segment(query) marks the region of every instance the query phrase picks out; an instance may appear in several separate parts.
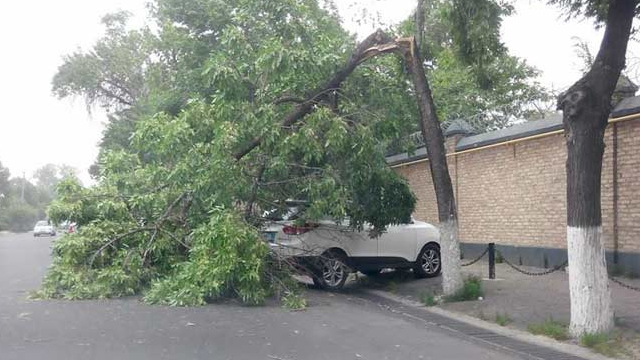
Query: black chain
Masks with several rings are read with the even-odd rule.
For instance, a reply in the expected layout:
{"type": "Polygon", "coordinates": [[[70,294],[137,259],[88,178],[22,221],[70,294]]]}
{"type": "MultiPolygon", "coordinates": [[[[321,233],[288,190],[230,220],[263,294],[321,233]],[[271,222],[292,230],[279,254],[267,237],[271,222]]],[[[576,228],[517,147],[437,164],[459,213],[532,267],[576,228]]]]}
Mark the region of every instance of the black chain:
{"type": "Polygon", "coordinates": [[[503,254],[499,253],[501,252],[497,250],[496,251],[500,256],[505,263],[515,270],[523,274],[531,276],[538,276],[547,275],[563,268],[568,265],[568,260],[559,265],[552,268],[548,270],[541,272],[530,272],[519,268],[510,262],[505,258],[503,254]]]}
{"type": "Polygon", "coordinates": [[[609,276],[609,279],[614,282],[623,287],[628,289],[640,292],[640,288],[639,287],[635,287],[624,283],[617,279],[612,276],[609,276]]]}
{"type": "Polygon", "coordinates": [[[486,254],[487,254],[488,250],[489,250],[489,246],[487,246],[483,253],[478,257],[470,262],[463,264],[460,265],[463,267],[469,266],[477,262],[486,254]]]}

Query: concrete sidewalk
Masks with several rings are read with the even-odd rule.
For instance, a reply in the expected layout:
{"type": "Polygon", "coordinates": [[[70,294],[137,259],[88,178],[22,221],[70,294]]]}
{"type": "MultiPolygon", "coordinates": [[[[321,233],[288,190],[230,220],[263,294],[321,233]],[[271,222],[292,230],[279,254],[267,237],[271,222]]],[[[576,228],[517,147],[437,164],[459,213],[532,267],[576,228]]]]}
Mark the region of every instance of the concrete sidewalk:
{"type": "MultiPolygon", "coordinates": [[[[567,273],[562,270],[543,276],[528,276],[515,271],[506,264],[496,264],[496,280],[488,280],[488,263],[481,261],[463,269],[466,275],[474,275],[483,279],[484,298],[480,301],[473,301],[439,304],[442,309],[459,313],[495,323],[496,314],[507,315],[513,321],[507,326],[526,331],[529,324],[540,323],[549,318],[568,324],[570,319],[570,305],[567,273]]],[[[419,302],[424,295],[437,294],[441,293],[441,278],[415,280],[410,272],[385,272],[375,279],[360,275],[350,286],[354,288],[372,288],[384,290],[402,298],[419,302]]],[[[627,335],[634,336],[640,332],[640,292],[632,291],[612,282],[611,287],[617,323],[620,329],[627,335]]],[[[627,358],[640,360],[640,336],[634,344],[630,342],[634,354],[627,358]]],[[[640,280],[636,279],[620,278],[626,283],[640,288],[640,280]]],[[[545,271],[543,269],[528,267],[521,268],[533,272],[545,271]]]]}

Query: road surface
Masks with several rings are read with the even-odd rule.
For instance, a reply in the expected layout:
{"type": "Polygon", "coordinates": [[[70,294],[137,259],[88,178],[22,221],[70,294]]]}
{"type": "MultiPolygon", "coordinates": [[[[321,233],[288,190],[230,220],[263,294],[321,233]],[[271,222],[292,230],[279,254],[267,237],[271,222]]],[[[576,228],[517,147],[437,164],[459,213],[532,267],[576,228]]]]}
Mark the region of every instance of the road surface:
{"type": "Polygon", "coordinates": [[[194,308],[176,308],[142,304],[138,298],[82,301],[42,300],[27,300],[28,292],[37,288],[50,261],[50,247],[55,238],[35,238],[30,234],[0,234],[0,360],[143,359],[280,359],[293,360],[316,359],[468,359],[509,360],[518,358],[443,332],[435,327],[396,315],[372,303],[344,294],[332,294],[311,289],[306,296],[310,305],[306,311],[291,312],[274,304],[260,307],[246,307],[233,302],[227,302],[194,308]]]}

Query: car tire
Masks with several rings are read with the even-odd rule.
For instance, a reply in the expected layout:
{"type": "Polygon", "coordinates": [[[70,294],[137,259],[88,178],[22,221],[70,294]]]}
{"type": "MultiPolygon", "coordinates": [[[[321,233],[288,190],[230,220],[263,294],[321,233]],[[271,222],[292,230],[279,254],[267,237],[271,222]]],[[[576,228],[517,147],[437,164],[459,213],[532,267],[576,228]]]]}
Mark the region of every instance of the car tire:
{"type": "Polygon", "coordinates": [[[349,269],[346,264],[347,260],[345,255],[337,251],[327,251],[322,255],[318,261],[318,266],[313,277],[313,281],[316,286],[325,290],[332,291],[337,291],[342,289],[349,275],[349,269]]]}
{"type": "Polygon", "coordinates": [[[430,278],[435,277],[439,275],[441,271],[441,264],[442,266],[440,251],[437,245],[433,244],[426,244],[420,252],[417,259],[415,264],[413,270],[415,277],[420,278],[430,278]]]}

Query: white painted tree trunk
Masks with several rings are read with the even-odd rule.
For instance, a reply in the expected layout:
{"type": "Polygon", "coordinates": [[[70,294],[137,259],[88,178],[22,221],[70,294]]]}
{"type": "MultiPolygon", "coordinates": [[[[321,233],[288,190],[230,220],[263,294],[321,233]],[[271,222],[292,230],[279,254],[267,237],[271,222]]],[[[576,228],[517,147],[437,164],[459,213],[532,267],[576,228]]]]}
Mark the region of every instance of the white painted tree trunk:
{"type": "Polygon", "coordinates": [[[608,332],[614,327],[614,318],[606,265],[605,251],[602,239],[602,226],[580,227],[574,227],[568,226],[567,231],[568,256],[569,264],[569,277],[571,308],[571,317],[570,332],[573,336],[578,337],[586,333],[608,332]]]}
{"type": "Polygon", "coordinates": [[[441,253],[443,292],[445,296],[453,295],[461,289],[464,284],[461,271],[460,254],[460,249],[458,235],[458,224],[457,220],[450,220],[445,222],[440,222],[440,231],[441,253]]]}

